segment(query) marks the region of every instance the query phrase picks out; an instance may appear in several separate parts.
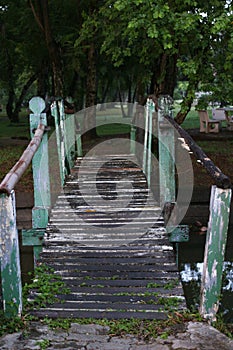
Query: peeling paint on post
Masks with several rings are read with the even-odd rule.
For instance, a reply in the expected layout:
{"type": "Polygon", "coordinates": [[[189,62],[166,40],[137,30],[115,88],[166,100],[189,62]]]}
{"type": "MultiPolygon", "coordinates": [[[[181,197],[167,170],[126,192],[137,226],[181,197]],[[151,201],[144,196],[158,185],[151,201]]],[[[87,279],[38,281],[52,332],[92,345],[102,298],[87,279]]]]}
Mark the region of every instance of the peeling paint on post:
{"type": "MultiPolygon", "coordinates": [[[[163,104],[158,111],[158,129],[159,151],[159,167],[160,189],[160,205],[163,206],[166,202],[170,203],[175,202],[175,149],[174,130],[171,124],[164,118],[164,114],[166,111],[165,107],[169,108],[163,104]]],[[[161,106],[161,101],[159,103],[161,106]]]]}
{"type": "MultiPolygon", "coordinates": [[[[35,229],[41,228],[45,229],[47,225],[49,216],[49,211],[51,206],[50,189],[49,167],[48,144],[48,136],[46,132],[43,137],[40,145],[32,160],[33,175],[34,185],[34,206],[32,210],[32,227],[35,229]]],[[[31,135],[33,138],[33,130],[40,124],[47,126],[47,121],[46,114],[42,113],[45,108],[45,103],[43,99],[39,97],[33,97],[29,103],[29,107],[33,114],[30,114],[30,121],[31,135]]],[[[35,248],[35,253],[38,254],[38,248],[35,248]]]]}
{"type": "Polygon", "coordinates": [[[65,123],[64,116],[65,118],[64,111],[64,105],[63,101],[59,101],[58,104],[59,108],[60,124],[60,132],[61,138],[60,136],[61,150],[61,160],[63,176],[63,184],[64,184],[67,173],[65,158],[66,158],[66,140],[65,127],[65,123]]]}
{"type": "Polygon", "coordinates": [[[155,105],[153,101],[149,99],[148,98],[146,108],[145,125],[144,142],[143,163],[143,170],[147,177],[148,187],[150,187],[151,171],[151,156],[152,136],[152,119],[153,113],[155,109],[155,105]]]}
{"type": "Polygon", "coordinates": [[[78,126],[76,130],[76,145],[77,153],[77,157],[81,157],[83,156],[82,145],[82,140],[81,136],[82,138],[81,131],[79,123],[78,126]]]}
{"type": "Polygon", "coordinates": [[[214,321],[219,305],[219,299],[221,291],[222,282],[223,266],[227,237],[229,218],[232,189],[221,189],[212,185],[210,205],[210,214],[207,234],[206,241],[203,272],[201,289],[200,312],[202,316],[213,321],[214,321]]]}
{"type": "Polygon", "coordinates": [[[22,311],[22,290],[21,275],[20,260],[18,236],[18,232],[16,226],[16,217],[15,194],[13,190],[10,195],[4,193],[0,194],[0,235],[1,251],[0,249],[1,265],[2,291],[3,299],[3,306],[6,317],[20,316],[22,311]]]}
{"type": "MultiPolygon", "coordinates": [[[[75,123],[74,114],[64,114],[63,118],[64,120],[64,131],[65,151],[65,158],[66,158],[69,169],[69,174],[71,169],[74,165],[75,155],[75,123]]],[[[64,113],[64,108],[63,111],[64,113]]]]}
{"type": "Polygon", "coordinates": [[[130,140],[130,152],[131,154],[135,154],[136,146],[135,148],[136,144],[135,146],[136,136],[136,127],[133,125],[131,125],[130,140]]]}
{"type": "Polygon", "coordinates": [[[62,150],[62,146],[63,148],[64,144],[62,141],[62,136],[60,126],[60,114],[58,105],[58,101],[57,101],[53,103],[51,107],[51,113],[55,120],[55,121],[56,141],[57,145],[58,156],[60,173],[61,185],[62,186],[64,185],[65,177],[65,170],[64,157],[62,157],[63,152],[62,150]]]}

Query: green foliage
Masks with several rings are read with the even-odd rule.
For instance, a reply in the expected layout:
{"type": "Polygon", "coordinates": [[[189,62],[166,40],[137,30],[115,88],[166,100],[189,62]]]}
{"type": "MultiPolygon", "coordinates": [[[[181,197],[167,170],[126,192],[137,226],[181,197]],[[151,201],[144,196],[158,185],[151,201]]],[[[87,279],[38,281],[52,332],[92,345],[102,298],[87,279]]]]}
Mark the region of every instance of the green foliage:
{"type": "Polygon", "coordinates": [[[52,329],[63,329],[68,330],[71,324],[71,323],[86,324],[96,324],[109,327],[109,335],[114,336],[123,336],[127,334],[131,334],[135,336],[141,340],[147,341],[153,338],[162,337],[160,338],[166,339],[170,335],[174,333],[176,334],[176,324],[184,324],[190,321],[203,321],[199,314],[185,311],[178,313],[176,312],[170,313],[168,320],[143,320],[131,318],[131,319],[110,320],[104,319],[95,319],[91,318],[83,319],[56,319],[56,320],[47,318],[42,321],[52,329]]]}
{"type": "Polygon", "coordinates": [[[19,317],[11,318],[10,319],[5,317],[3,311],[1,311],[0,314],[0,336],[1,336],[7,333],[8,334],[15,333],[13,332],[18,332],[22,330],[26,327],[26,323],[24,319],[19,317]]]}
{"type": "Polygon", "coordinates": [[[215,322],[213,322],[212,326],[214,327],[227,336],[231,339],[233,339],[233,325],[231,324],[227,324],[224,322],[223,315],[219,314],[217,314],[217,317],[215,322]]]}
{"type": "Polygon", "coordinates": [[[54,274],[54,270],[43,264],[35,268],[35,276],[31,284],[25,284],[23,290],[24,300],[23,304],[25,310],[29,310],[34,308],[38,308],[46,307],[46,305],[51,304],[57,301],[61,301],[58,296],[61,294],[65,294],[69,293],[69,289],[65,285],[60,276],[54,274]],[[37,294],[33,299],[28,299],[29,292],[31,289],[36,290],[37,294]]]}
{"type": "Polygon", "coordinates": [[[40,346],[40,349],[43,350],[47,349],[50,345],[50,340],[46,339],[44,339],[39,341],[38,340],[37,345],[40,346]]]}

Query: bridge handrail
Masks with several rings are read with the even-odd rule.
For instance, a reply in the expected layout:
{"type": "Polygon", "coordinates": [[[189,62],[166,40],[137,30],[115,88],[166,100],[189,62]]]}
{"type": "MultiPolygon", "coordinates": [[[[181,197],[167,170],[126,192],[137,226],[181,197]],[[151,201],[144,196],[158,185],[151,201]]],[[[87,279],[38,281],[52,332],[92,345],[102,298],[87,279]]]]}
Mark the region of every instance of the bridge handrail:
{"type": "Polygon", "coordinates": [[[203,151],[188,133],[178,124],[176,122],[173,118],[167,115],[164,115],[164,118],[169,121],[184,139],[188,146],[195,156],[201,163],[215,183],[217,187],[224,189],[228,189],[232,188],[232,184],[230,178],[223,173],[213,162],[203,151]]]}
{"type": "Polygon", "coordinates": [[[31,162],[33,157],[38,149],[46,129],[46,126],[40,123],[35,131],[35,134],[20,158],[4,178],[0,184],[0,193],[6,193],[9,195],[22,176],[27,169],[31,162]]]}

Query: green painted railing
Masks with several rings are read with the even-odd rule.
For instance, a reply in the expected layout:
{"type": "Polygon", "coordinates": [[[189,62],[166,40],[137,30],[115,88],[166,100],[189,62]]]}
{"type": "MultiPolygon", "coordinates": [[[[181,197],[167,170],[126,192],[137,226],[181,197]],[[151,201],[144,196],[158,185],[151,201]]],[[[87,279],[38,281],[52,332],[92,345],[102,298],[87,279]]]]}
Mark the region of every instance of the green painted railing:
{"type": "MultiPolygon", "coordinates": [[[[22,310],[22,288],[20,264],[19,242],[16,224],[16,219],[15,186],[32,161],[34,192],[34,206],[32,210],[32,228],[29,230],[22,230],[22,244],[28,246],[33,246],[34,254],[34,264],[36,265],[37,260],[41,251],[44,233],[48,222],[51,205],[51,186],[50,181],[52,176],[50,167],[48,135],[47,118],[43,112],[46,108],[45,101],[39,97],[34,97],[29,101],[30,117],[30,123],[31,141],[19,160],[2,181],[0,185],[0,235],[1,281],[4,313],[8,317],[21,314],[22,310]]],[[[82,156],[82,147],[80,130],[76,130],[75,119],[74,115],[65,115],[63,101],[59,100],[52,103],[51,110],[55,120],[55,130],[51,139],[57,146],[58,164],[60,171],[60,189],[63,185],[66,177],[73,165],[76,156],[82,156]]],[[[50,149],[54,149],[54,144],[52,144],[50,149]]]]}
{"type": "MultiPolygon", "coordinates": [[[[3,301],[3,305],[6,316],[10,317],[16,315],[20,315],[22,311],[22,290],[19,246],[18,233],[16,225],[16,221],[15,186],[33,159],[33,169],[35,169],[40,162],[42,154],[47,154],[47,134],[45,133],[47,124],[46,115],[42,113],[45,107],[44,101],[39,98],[35,98],[30,101],[30,109],[34,112],[30,116],[30,122],[32,137],[31,141],[19,160],[6,176],[0,185],[0,198],[1,202],[0,211],[0,236],[1,276],[1,281],[3,301]]],[[[48,212],[50,203],[49,190],[48,162],[45,156],[39,172],[34,173],[35,195],[35,205],[33,209],[33,227],[45,227],[48,220],[48,212]],[[41,202],[41,188],[47,194],[46,202],[41,202]]]]}
{"type": "MultiPolygon", "coordinates": [[[[219,307],[223,273],[223,267],[229,223],[230,210],[232,191],[232,185],[230,179],[217,168],[211,160],[194,141],[187,132],[180,127],[174,120],[171,112],[172,108],[169,96],[161,96],[158,103],[159,107],[158,112],[155,113],[155,105],[151,99],[147,100],[144,127],[145,132],[144,137],[144,145],[143,168],[149,183],[151,178],[151,158],[148,156],[151,152],[151,135],[157,135],[159,147],[159,182],[160,204],[164,209],[165,223],[169,221],[176,203],[176,172],[175,167],[176,163],[174,130],[178,131],[187,151],[193,153],[196,158],[204,167],[216,184],[212,186],[209,210],[209,219],[204,258],[204,265],[202,278],[199,310],[201,315],[211,321],[214,321],[219,307]],[[152,129],[152,115],[157,114],[156,121],[156,128],[152,129]]],[[[166,227],[171,241],[176,244],[177,250],[179,242],[188,241],[188,231],[186,225],[176,225],[173,228],[171,225],[166,227]]]]}

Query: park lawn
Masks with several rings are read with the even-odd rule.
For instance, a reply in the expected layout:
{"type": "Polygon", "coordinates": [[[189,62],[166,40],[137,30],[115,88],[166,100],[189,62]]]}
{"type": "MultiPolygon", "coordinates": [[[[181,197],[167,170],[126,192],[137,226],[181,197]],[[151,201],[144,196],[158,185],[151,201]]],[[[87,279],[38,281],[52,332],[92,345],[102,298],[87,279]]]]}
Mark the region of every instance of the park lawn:
{"type": "Polygon", "coordinates": [[[29,117],[27,109],[24,108],[20,113],[19,118],[19,123],[11,123],[9,119],[6,115],[4,111],[0,112],[0,138],[9,138],[7,137],[14,138],[30,139],[29,122],[29,117]]]}

